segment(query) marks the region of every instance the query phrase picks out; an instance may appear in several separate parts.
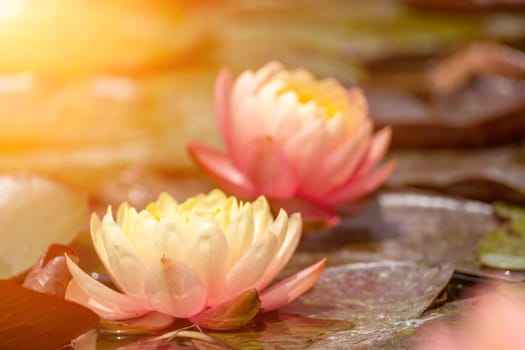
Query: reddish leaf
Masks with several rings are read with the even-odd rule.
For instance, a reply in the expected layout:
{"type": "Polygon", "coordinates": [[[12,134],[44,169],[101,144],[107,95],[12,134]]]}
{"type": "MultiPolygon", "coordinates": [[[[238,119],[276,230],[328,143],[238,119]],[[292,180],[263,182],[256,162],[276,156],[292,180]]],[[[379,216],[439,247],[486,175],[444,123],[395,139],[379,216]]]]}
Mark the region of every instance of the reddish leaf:
{"type": "Polygon", "coordinates": [[[25,287],[37,291],[62,297],[65,295],[65,291],[70,280],[71,276],[67,267],[64,254],[66,254],[78,264],[78,258],[76,253],[70,246],[59,244],[51,244],[48,248],[42,255],[37,263],[25,278],[23,285],[25,287]]]}
{"type": "Polygon", "coordinates": [[[0,350],[25,350],[29,349],[50,350],[69,343],[73,339],[88,330],[96,327],[99,320],[98,316],[89,310],[81,306],[54,296],[30,290],[8,280],[0,280],[0,350]]]}

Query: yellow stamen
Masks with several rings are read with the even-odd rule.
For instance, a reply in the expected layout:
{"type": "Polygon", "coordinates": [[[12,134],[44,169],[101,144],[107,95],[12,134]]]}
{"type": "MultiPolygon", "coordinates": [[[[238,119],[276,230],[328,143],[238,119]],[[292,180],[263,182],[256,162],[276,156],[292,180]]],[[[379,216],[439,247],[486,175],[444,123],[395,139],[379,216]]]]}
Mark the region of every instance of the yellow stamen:
{"type": "Polygon", "coordinates": [[[278,93],[280,95],[288,92],[292,92],[296,94],[299,103],[304,104],[312,102],[325,112],[326,118],[330,119],[340,113],[345,117],[351,118],[351,108],[349,102],[347,90],[336,81],[332,79],[315,80],[315,78],[305,71],[295,71],[293,72],[283,72],[280,78],[283,82],[283,86],[278,93]]]}

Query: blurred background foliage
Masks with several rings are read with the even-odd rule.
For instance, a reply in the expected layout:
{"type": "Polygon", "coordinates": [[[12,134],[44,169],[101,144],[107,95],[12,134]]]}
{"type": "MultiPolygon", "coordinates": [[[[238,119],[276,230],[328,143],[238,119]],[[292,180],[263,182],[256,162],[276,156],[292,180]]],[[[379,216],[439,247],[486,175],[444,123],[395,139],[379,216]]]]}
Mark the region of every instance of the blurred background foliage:
{"type": "Polygon", "coordinates": [[[451,55],[464,52],[473,43],[482,43],[478,55],[493,57],[498,63],[502,56],[498,50],[483,45],[487,43],[499,43],[519,56],[525,45],[525,18],[519,1],[460,2],[372,0],[316,0],[130,1],[117,0],[102,2],[80,0],[62,1],[11,0],[2,2],[0,14],[0,126],[0,171],[20,171],[44,174],[81,188],[104,201],[120,200],[119,185],[129,198],[132,184],[138,179],[156,188],[170,187],[166,175],[184,177],[197,171],[186,152],[186,146],[191,140],[221,145],[213,114],[212,97],[213,81],[220,67],[228,67],[237,73],[245,69],[255,69],[270,60],[280,60],[289,67],[306,67],[319,76],[333,76],[345,84],[363,86],[369,98],[371,113],[378,125],[394,125],[394,146],[406,147],[482,146],[519,140],[525,129],[525,122],[516,122],[516,112],[523,117],[524,101],[523,73],[489,74],[490,85],[484,84],[485,65],[471,73],[473,62],[467,59],[454,69],[464,71],[461,76],[480,75],[475,81],[447,78],[452,69],[441,62],[451,55]],[[503,117],[509,125],[502,131],[489,122],[503,117]],[[446,89],[435,78],[434,67],[441,67],[437,74],[444,77],[446,89]]]}

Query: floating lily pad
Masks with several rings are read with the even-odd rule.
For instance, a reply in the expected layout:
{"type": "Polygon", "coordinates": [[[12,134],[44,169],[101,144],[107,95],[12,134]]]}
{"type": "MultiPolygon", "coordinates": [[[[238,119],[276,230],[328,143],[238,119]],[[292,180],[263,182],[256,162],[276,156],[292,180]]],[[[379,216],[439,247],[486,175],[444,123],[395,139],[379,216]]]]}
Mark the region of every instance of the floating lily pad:
{"type": "Polygon", "coordinates": [[[437,267],[429,267],[413,262],[389,261],[360,263],[328,268],[314,287],[307,293],[283,309],[286,312],[307,317],[344,320],[354,322],[358,325],[362,325],[377,322],[394,322],[414,318],[421,315],[444,288],[452,276],[453,266],[448,264],[437,267]]]}
{"type": "Polygon", "coordinates": [[[451,302],[446,304],[441,307],[427,311],[424,314],[417,318],[391,323],[386,323],[376,324],[371,327],[364,326],[345,331],[334,333],[328,335],[311,347],[311,349],[326,349],[349,348],[353,350],[374,350],[378,349],[401,350],[410,350],[414,337],[419,335],[415,331],[420,327],[440,318],[445,318],[448,320],[454,319],[459,312],[464,306],[472,303],[474,299],[464,299],[451,302]]]}
{"type": "Polygon", "coordinates": [[[304,236],[296,253],[283,273],[288,274],[315,262],[324,257],[328,257],[328,265],[341,265],[358,262],[390,260],[411,260],[436,265],[448,262],[453,262],[457,271],[468,274],[511,281],[525,281],[525,272],[498,270],[482,267],[477,258],[477,248],[480,240],[489,232],[493,231],[501,224],[491,205],[477,201],[451,198],[439,195],[409,191],[380,193],[360,212],[344,219],[341,224],[330,230],[304,236]]]}
{"type": "Polygon", "coordinates": [[[397,151],[392,154],[397,160],[398,164],[394,173],[388,181],[388,185],[393,188],[403,188],[410,187],[431,190],[453,195],[490,202],[499,201],[518,203],[525,203],[525,174],[524,147],[501,147],[497,148],[478,150],[439,150],[422,152],[410,151],[397,151]]]}
{"type": "Polygon", "coordinates": [[[486,235],[480,242],[478,250],[479,259],[481,263],[487,266],[500,269],[525,270],[525,229],[523,228],[525,221],[516,221],[509,225],[505,225],[486,235]]]}
{"type": "Polygon", "coordinates": [[[257,318],[251,327],[237,332],[224,333],[209,333],[210,335],[215,336],[230,346],[235,349],[303,349],[313,344],[329,334],[331,334],[352,328],[353,324],[349,322],[343,321],[316,319],[307,318],[281,313],[264,314],[257,318]]]}
{"type": "Polygon", "coordinates": [[[493,206],[496,214],[500,217],[504,219],[511,220],[525,220],[525,207],[513,206],[503,202],[497,202],[493,204],[493,206]]]}

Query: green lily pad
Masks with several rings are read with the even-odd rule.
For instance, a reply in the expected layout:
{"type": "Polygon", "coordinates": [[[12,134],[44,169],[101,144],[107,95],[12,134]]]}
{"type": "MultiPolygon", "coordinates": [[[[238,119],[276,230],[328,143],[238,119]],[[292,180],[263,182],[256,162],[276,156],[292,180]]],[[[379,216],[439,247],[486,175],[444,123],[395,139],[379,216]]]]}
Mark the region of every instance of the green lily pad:
{"type": "Polygon", "coordinates": [[[525,221],[523,219],[513,222],[509,225],[505,225],[486,235],[480,242],[478,250],[479,259],[481,263],[487,266],[500,269],[521,270],[525,270],[525,221]]]}
{"type": "Polygon", "coordinates": [[[500,217],[504,219],[515,221],[516,220],[525,220],[525,208],[517,206],[510,205],[504,202],[498,201],[493,204],[494,209],[496,214],[500,217]]]}

